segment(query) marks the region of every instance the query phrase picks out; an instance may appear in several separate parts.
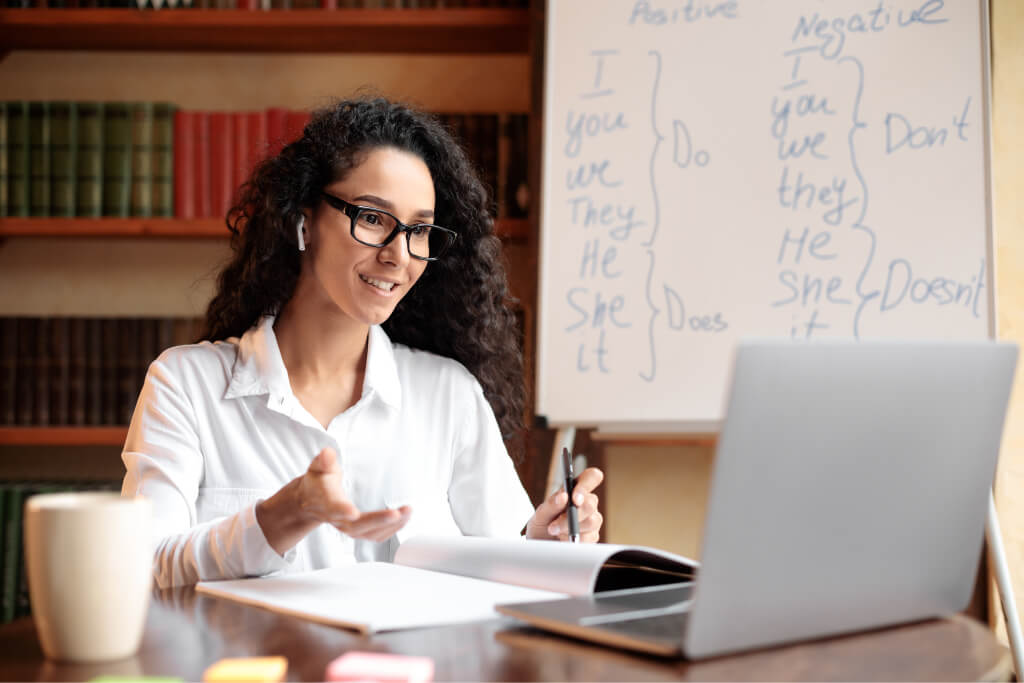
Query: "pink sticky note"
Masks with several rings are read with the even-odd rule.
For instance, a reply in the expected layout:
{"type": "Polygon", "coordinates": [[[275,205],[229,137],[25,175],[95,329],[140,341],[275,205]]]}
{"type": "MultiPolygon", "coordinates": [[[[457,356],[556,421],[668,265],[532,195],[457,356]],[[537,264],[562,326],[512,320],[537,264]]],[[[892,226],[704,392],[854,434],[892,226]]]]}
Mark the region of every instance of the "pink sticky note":
{"type": "Polygon", "coordinates": [[[434,664],[432,658],[369,652],[348,652],[328,664],[325,676],[325,681],[367,681],[425,683],[433,680],[434,664]]]}

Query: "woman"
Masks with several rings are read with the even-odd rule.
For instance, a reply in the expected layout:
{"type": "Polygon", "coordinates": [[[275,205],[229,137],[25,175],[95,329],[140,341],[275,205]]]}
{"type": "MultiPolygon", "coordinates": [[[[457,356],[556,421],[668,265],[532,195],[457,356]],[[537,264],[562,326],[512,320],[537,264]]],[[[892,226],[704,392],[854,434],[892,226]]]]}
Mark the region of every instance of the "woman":
{"type": "MultiPolygon", "coordinates": [[[[514,317],[506,306],[506,280],[483,189],[463,151],[433,117],[381,99],[345,100],[314,114],[301,137],[255,169],[230,217],[235,255],[219,277],[218,290],[207,311],[207,342],[167,350],[151,366],[125,443],[123,494],[150,497],[156,509],[155,577],[160,586],[319,568],[356,561],[391,560],[399,543],[413,534],[526,535],[531,538],[566,538],[566,492],[556,492],[533,511],[502,442],[521,433],[524,393],[514,317]]],[[[575,491],[583,540],[596,541],[602,520],[593,491],[604,475],[592,467],[580,475],[575,491]]]]}

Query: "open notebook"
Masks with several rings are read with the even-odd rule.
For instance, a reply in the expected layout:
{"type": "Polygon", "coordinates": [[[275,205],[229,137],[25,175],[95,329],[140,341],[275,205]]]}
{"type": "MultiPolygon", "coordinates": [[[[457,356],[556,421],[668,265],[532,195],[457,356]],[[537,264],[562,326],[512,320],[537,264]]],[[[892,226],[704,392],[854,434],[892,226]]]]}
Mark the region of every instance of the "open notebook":
{"type": "Polygon", "coordinates": [[[660,585],[689,580],[696,572],[696,562],[653,548],[605,544],[574,544],[518,539],[455,537],[415,537],[401,544],[393,563],[370,562],[299,573],[235,580],[200,582],[196,591],[328,624],[349,628],[365,633],[457,623],[498,617],[494,605],[578,596],[622,588],[660,585]]]}

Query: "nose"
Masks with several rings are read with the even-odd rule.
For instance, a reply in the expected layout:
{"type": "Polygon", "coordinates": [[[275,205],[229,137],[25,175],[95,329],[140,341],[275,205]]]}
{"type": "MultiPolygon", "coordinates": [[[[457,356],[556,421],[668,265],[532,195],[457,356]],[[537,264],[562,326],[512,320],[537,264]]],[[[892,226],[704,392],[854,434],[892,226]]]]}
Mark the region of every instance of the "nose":
{"type": "Polygon", "coordinates": [[[407,265],[411,258],[408,248],[408,233],[402,232],[395,236],[393,240],[385,246],[380,248],[378,254],[378,260],[383,263],[391,265],[395,267],[403,267],[407,265]]]}

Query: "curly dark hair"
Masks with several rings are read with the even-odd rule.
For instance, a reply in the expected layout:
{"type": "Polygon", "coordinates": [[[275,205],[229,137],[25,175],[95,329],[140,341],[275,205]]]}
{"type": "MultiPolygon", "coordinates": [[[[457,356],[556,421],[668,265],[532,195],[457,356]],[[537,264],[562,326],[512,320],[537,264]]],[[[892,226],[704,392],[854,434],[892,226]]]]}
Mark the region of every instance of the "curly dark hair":
{"type": "Polygon", "coordinates": [[[458,232],[458,237],[442,259],[431,263],[382,327],[395,342],[458,360],[479,380],[510,450],[517,458],[521,453],[525,399],[522,356],[504,265],[501,243],[494,234],[487,193],[464,150],[433,115],[387,99],[366,97],[338,101],[314,112],[301,137],[256,166],[226,218],[231,234],[232,258],[218,276],[217,292],[207,308],[203,339],[218,340],[241,335],[265,315],[279,313],[293,294],[301,270],[295,225],[302,210],[315,208],[324,187],[343,178],[375,148],[392,147],[415,154],[427,164],[435,188],[435,221],[458,232]]]}

